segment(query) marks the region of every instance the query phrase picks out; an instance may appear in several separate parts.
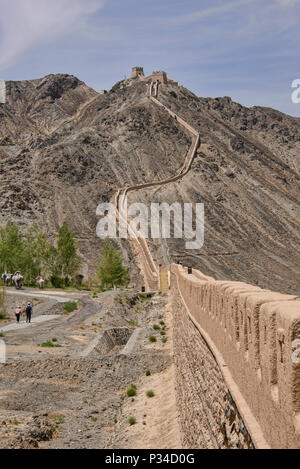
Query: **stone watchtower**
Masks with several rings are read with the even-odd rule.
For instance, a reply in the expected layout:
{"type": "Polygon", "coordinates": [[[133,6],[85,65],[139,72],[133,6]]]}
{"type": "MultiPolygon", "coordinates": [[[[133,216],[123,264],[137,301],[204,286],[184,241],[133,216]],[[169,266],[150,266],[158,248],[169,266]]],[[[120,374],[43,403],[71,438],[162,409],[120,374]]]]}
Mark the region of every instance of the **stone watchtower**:
{"type": "Polygon", "coordinates": [[[143,67],[133,67],[132,69],[131,78],[144,77],[144,71],[143,67]]]}

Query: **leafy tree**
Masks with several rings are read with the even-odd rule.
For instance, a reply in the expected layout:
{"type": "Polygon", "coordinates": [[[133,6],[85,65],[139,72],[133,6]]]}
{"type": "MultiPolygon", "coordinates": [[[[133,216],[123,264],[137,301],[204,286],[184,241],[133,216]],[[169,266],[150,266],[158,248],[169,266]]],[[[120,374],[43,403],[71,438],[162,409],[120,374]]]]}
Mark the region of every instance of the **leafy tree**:
{"type": "Polygon", "coordinates": [[[111,287],[124,285],[128,283],[129,279],[128,269],[123,266],[121,253],[111,244],[109,240],[106,240],[102,253],[99,260],[99,266],[97,270],[97,274],[101,283],[101,286],[106,287],[111,287]]]}
{"type": "Polygon", "coordinates": [[[73,275],[80,267],[82,263],[82,258],[78,255],[77,250],[77,243],[72,232],[69,228],[67,222],[64,222],[60,228],[58,232],[57,243],[57,257],[60,274],[64,277],[68,277],[73,275]]]}
{"type": "Polygon", "coordinates": [[[22,252],[20,255],[19,269],[27,280],[29,284],[33,282],[40,273],[42,261],[38,248],[38,240],[39,234],[37,229],[34,225],[34,227],[28,228],[27,232],[22,236],[22,252]]]}
{"type": "Polygon", "coordinates": [[[24,245],[20,231],[17,225],[12,223],[9,220],[5,226],[0,228],[0,270],[2,271],[13,272],[19,269],[24,248],[24,245]]]}
{"type": "Polygon", "coordinates": [[[0,312],[2,315],[6,313],[6,291],[5,287],[1,287],[0,290],[0,312]]]}

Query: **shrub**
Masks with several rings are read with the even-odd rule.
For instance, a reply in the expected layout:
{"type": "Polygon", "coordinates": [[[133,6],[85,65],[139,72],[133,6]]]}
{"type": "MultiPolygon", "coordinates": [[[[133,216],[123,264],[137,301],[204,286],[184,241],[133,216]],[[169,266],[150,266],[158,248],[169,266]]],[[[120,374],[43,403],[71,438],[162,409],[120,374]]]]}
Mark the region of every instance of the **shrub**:
{"type": "Polygon", "coordinates": [[[56,416],[54,419],[57,424],[63,424],[65,420],[63,416],[56,416]]]}
{"type": "Polygon", "coordinates": [[[162,343],[165,344],[167,341],[168,340],[167,337],[163,337],[162,339],[162,343]]]}
{"type": "Polygon", "coordinates": [[[77,302],[75,301],[71,301],[64,303],[63,310],[64,308],[64,312],[69,313],[71,313],[77,309],[77,302]]]}
{"type": "Polygon", "coordinates": [[[165,322],[164,321],[160,321],[160,325],[163,326],[165,325],[165,322]]]}
{"type": "Polygon", "coordinates": [[[6,315],[1,313],[0,316],[0,320],[5,320],[6,319],[6,315]]]}
{"type": "Polygon", "coordinates": [[[56,288],[62,288],[64,285],[64,279],[56,275],[52,275],[50,278],[50,281],[53,287],[56,288]]]}
{"type": "Polygon", "coordinates": [[[4,338],[2,337],[4,337],[4,333],[2,332],[0,332],[0,337],[4,338]]]}
{"type": "Polygon", "coordinates": [[[96,272],[101,283],[101,287],[110,287],[126,285],[128,284],[129,280],[128,268],[124,267],[121,252],[113,246],[109,239],[106,239],[99,262],[98,268],[96,272]]]}
{"type": "Polygon", "coordinates": [[[151,374],[150,370],[147,370],[146,372],[146,376],[150,376],[151,374]]]}
{"type": "Polygon", "coordinates": [[[128,422],[130,426],[131,424],[131,426],[136,424],[136,418],[132,417],[129,417],[128,422]]]}
{"type": "Polygon", "coordinates": [[[153,328],[154,330],[159,331],[160,330],[160,326],[156,324],[153,326],[153,328]]]}
{"type": "Polygon", "coordinates": [[[161,331],[160,334],[161,336],[165,336],[166,334],[166,332],[165,331],[161,331]]]}
{"type": "Polygon", "coordinates": [[[136,396],[137,392],[136,387],[134,386],[132,386],[128,388],[126,392],[127,396],[128,397],[132,397],[136,396]]]}
{"type": "Polygon", "coordinates": [[[71,283],[70,279],[68,279],[70,278],[66,276],[64,279],[64,283],[65,287],[69,287],[71,283]]]}
{"type": "Polygon", "coordinates": [[[39,347],[48,348],[61,347],[61,345],[57,344],[55,344],[51,341],[47,341],[41,344],[39,344],[39,347]]]}
{"type": "Polygon", "coordinates": [[[148,398],[153,398],[155,395],[155,393],[151,390],[147,392],[146,395],[148,398]]]}
{"type": "Polygon", "coordinates": [[[133,327],[138,327],[139,326],[138,322],[137,322],[133,320],[132,319],[129,323],[130,326],[133,327]]]}
{"type": "Polygon", "coordinates": [[[150,336],[149,338],[150,342],[154,343],[157,342],[157,338],[154,336],[150,336]]]}

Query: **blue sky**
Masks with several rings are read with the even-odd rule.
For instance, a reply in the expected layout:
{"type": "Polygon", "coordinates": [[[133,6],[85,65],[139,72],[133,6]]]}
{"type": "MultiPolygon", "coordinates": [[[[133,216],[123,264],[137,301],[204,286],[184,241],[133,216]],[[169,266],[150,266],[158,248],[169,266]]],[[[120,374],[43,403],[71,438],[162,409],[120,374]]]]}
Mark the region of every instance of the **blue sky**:
{"type": "Polygon", "coordinates": [[[97,90],[110,88],[116,82],[130,74],[131,66],[142,65],[148,75],[154,70],[166,70],[170,76],[200,96],[229,96],[244,105],[262,105],[269,106],[300,117],[300,104],[294,104],[291,99],[293,80],[300,78],[299,56],[300,52],[300,0],[93,0],[0,0],[0,79],[19,80],[37,78],[52,73],[67,73],[75,75],[97,90]]]}

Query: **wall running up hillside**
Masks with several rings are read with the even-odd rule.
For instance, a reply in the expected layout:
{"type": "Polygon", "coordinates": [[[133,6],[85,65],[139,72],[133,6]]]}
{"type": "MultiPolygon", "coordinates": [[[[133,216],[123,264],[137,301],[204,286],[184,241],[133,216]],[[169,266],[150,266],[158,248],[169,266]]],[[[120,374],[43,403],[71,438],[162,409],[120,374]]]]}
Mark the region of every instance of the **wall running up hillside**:
{"type": "MultiPolygon", "coordinates": [[[[185,340],[185,355],[190,356],[194,366],[198,358],[199,364],[196,373],[191,374],[192,381],[206,372],[214,384],[209,395],[222,397],[223,384],[213,379],[212,373],[207,356],[213,354],[232,398],[256,448],[300,448],[300,367],[293,346],[294,341],[300,338],[300,299],[294,296],[278,294],[245,284],[237,282],[216,281],[195,271],[191,275],[182,266],[172,265],[170,280],[173,299],[183,306],[174,309],[177,311],[176,323],[182,322],[179,333],[183,336],[192,323],[200,332],[202,346],[189,339],[190,331],[185,340]],[[206,350],[206,358],[202,350],[206,350]]],[[[197,420],[194,410],[203,393],[199,390],[194,393],[193,404],[186,407],[190,422],[197,420]]],[[[195,383],[184,382],[187,392],[195,383]]],[[[199,434],[198,446],[203,447],[202,438],[199,434]]],[[[228,402],[223,402],[225,415],[228,402]]],[[[238,444],[245,448],[244,443],[238,440],[238,444]]],[[[189,437],[186,429],[184,433],[188,441],[189,437]]]]}

